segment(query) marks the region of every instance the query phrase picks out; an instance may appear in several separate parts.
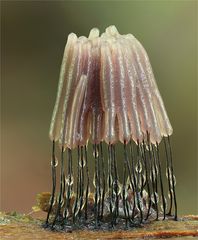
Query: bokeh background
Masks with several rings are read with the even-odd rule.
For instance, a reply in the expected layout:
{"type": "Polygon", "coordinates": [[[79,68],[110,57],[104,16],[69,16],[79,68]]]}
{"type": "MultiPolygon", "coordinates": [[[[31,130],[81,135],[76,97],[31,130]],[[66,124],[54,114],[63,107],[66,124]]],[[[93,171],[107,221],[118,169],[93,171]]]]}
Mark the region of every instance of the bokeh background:
{"type": "Polygon", "coordinates": [[[150,58],[158,84],[174,129],[174,134],[172,138],[174,157],[174,162],[177,179],[177,190],[179,210],[179,214],[198,214],[198,185],[197,124],[197,19],[197,1],[166,1],[1,1],[1,146],[1,210],[6,211],[14,210],[27,213],[31,211],[31,207],[35,204],[35,195],[41,191],[51,191],[50,160],[51,143],[48,138],[48,130],[56,94],[60,66],[63,52],[67,37],[70,32],[74,32],[78,35],[88,35],[90,29],[97,26],[102,31],[111,24],[115,24],[121,33],[132,33],[140,40],[145,47],[150,58]]]}

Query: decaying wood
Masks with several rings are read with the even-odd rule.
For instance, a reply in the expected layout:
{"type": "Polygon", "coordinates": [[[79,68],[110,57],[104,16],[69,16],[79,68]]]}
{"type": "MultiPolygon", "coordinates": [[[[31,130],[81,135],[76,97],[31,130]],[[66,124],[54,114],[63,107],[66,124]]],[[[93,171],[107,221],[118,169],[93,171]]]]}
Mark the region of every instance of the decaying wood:
{"type": "Polygon", "coordinates": [[[193,237],[198,236],[198,216],[191,215],[180,218],[179,221],[168,220],[166,221],[154,221],[148,224],[143,225],[143,227],[124,231],[85,231],[79,230],[71,232],[54,232],[47,230],[42,227],[43,219],[36,219],[29,216],[15,213],[0,213],[0,239],[15,239],[19,240],[34,239],[49,239],[47,240],[56,239],[132,239],[130,238],[136,239],[145,238],[149,239],[153,238],[157,239],[170,237],[168,238],[185,237],[193,237]]]}

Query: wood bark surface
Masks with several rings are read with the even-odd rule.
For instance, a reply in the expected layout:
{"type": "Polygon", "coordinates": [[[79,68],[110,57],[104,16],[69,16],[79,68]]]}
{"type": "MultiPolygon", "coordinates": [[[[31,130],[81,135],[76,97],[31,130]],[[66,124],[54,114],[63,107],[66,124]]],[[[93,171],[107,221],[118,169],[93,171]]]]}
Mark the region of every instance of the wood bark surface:
{"type": "Polygon", "coordinates": [[[198,239],[198,216],[191,215],[182,217],[177,221],[170,220],[162,221],[153,221],[147,224],[145,224],[141,227],[128,230],[98,231],[94,231],[76,230],[68,233],[64,232],[54,232],[43,228],[42,224],[45,220],[33,218],[29,216],[23,214],[11,213],[0,213],[0,239],[15,239],[19,240],[34,239],[45,239],[49,240],[54,239],[80,239],[78,240],[85,239],[145,239],[145,238],[149,239],[156,238],[154,239],[168,238],[175,239],[182,238],[184,239],[196,237],[196,235],[198,239]]]}

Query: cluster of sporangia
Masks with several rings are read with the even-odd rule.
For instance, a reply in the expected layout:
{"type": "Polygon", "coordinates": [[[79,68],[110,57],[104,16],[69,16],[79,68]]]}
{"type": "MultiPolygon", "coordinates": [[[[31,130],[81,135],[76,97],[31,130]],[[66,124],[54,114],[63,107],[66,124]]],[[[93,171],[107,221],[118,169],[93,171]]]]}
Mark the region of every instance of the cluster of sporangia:
{"type": "Polygon", "coordinates": [[[172,134],[172,128],[156,83],[147,54],[140,42],[132,34],[120,35],[114,25],[110,27],[99,37],[99,30],[94,28],[90,32],[89,37],[78,37],[73,33],[69,34],[63,57],[57,96],[52,118],[49,135],[53,143],[52,156],[52,173],[53,185],[48,214],[46,222],[47,226],[67,228],[77,226],[87,226],[102,227],[107,225],[112,227],[121,228],[123,224],[129,226],[144,222],[148,219],[165,219],[167,215],[171,215],[173,202],[175,211],[174,219],[177,219],[177,210],[175,190],[176,181],[173,172],[172,156],[169,136],[172,134]],[[60,159],[60,181],[59,190],[56,189],[56,175],[57,161],[55,150],[56,141],[61,148],[60,159]],[[166,161],[160,161],[159,142],[164,141],[166,161]],[[93,149],[93,155],[89,156],[88,147],[93,149]],[[168,203],[166,191],[170,194],[168,203]],[[167,185],[164,177],[167,176],[167,185]]]}

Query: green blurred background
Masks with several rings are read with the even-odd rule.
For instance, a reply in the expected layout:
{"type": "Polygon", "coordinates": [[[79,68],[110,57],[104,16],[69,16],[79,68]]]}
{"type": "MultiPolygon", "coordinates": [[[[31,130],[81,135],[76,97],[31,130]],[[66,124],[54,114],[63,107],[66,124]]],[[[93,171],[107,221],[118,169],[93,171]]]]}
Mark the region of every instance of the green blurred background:
{"type": "Polygon", "coordinates": [[[78,35],[88,35],[90,29],[97,26],[102,32],[108,26],[112,24],[116,25],[120,33],[132,33],[139,39],[146,49],[151,61],[159,88],[165,103],[174,131],[172,139],[174,155],[174,162],[177,180],[177,190],[179,210],[179,214],[187,214],[198,213],[198,188],[197,123],[197,19],[197,1],[170,1],[27,1],[1,1],[1,75],[2,79],[1,88],[1,210],[7,211],[16,210],[22,212],[30,212],[32,207],[35,203],[35,194],[44,191],[50,191],[51,187],[50,157],[51,143],[48,138],[48,130],[56,94],[60,66],[63,52],[67,37],[70,32],[74,32],[78,35]]]}

